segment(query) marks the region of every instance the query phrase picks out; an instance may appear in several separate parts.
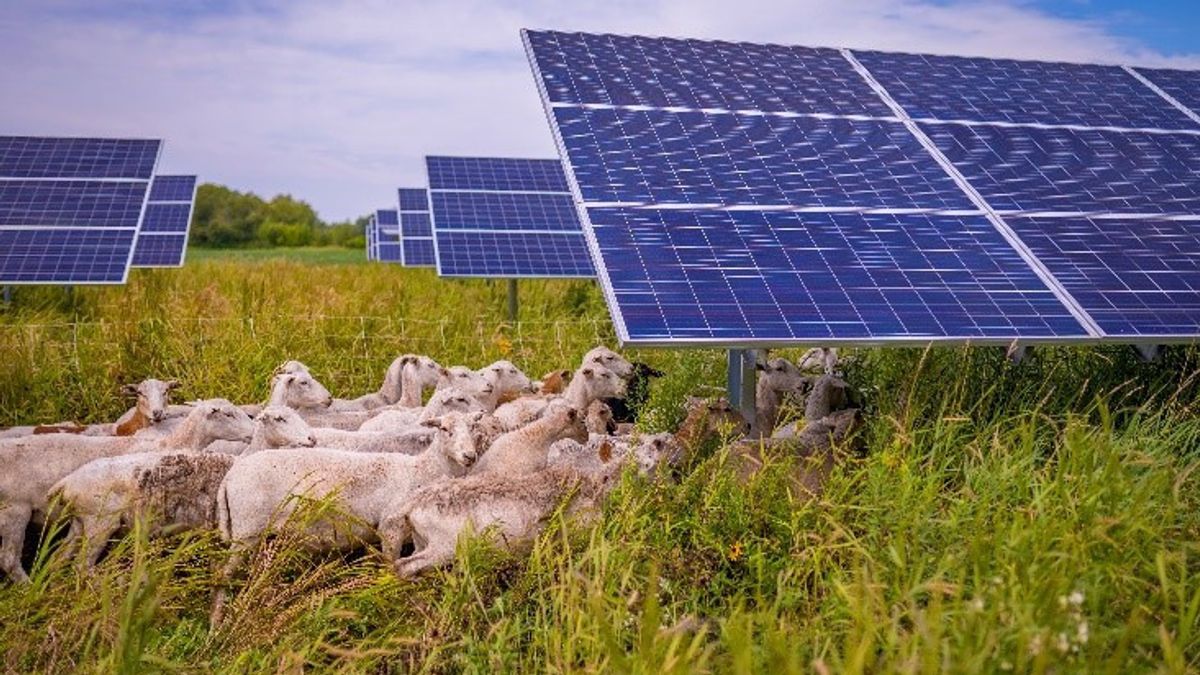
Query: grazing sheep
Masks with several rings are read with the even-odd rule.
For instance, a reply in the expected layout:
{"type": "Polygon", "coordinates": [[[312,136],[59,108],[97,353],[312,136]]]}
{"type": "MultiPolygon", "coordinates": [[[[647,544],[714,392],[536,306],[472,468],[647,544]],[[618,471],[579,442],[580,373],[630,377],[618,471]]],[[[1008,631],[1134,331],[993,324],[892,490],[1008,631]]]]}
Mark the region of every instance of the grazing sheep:
{"type": "Polygon", "coordinates": [[[424,421],[441,415],[447,412],[486,412],[486,408],[477,397],[456,387],[438,389],[424,408],[409,408],[384,410],[360,425],[356,430],[362,432],[396,432],[408,429],[424,421]]]}
{"type": "Polygon", "coordinates": [[[67,433],[91,436],[130,436],[142,429],[161,422],[169,416],[169,393],[180,386],[177,381],[163,381],[155,379],[147,379],[136,385],[124,385],[121,390],[122,394],[136,397],[135,405],[113,423],[86,425],[79,425],[72,422],[61,422],[57,424],[13,427],[0,432],[0,439],[21,437],[32,435],[67,433]]]}
{"type": "Polygon", "coordinates": [[[563,438],[574,437],[582,442],[588,438],[583,417],[579,410],[562,400],[557,400],[549,404],[541,418],[521,428],[502,435],[493,443],[472,470],[473,475],[489,474],[520,475],[544,468],[547,453],[551,444],[563,438]]]}
{"type": "Polygon", "coordinates": [[[450,372],[430,357],[410,354],[398,358],[389,369],[384,382],[389,391],[385,395],[389,400],[389,404],[412,408],[422,406],[425,389],[435,389],[448,380],[450,372]]]}
{"type": "Polygon", "coordinates": [[[801,460],[791,475],[791,481],[798,494],[818,495],[836,462],[835,447],[845,444],[862,427],[863,421],[860,409],[852,408],[836,411],[821,419],[809,421],[799,433],[794,436],[742,442],[735,446],[733,455],[738,463],[739,478],[747,480],[761,469],[763,464],[762,449],[767,448],[781,448],[801,460]]]}
{"type": "Polygon", "coordinates": [[[20,563],[25,527],[30,522],[44,522],[47,505],[47,492],[55,483],[83,465],[95,459],[137,452],[200,449],[217,439],[248,440],[253,432],[253,424],[244,413],[224,399],[214,399],[197,404],[184,421],[167,436],[156,441],[149,441],[135,437],[36,436],[0,442],[0,464],[10,468],[0,476],[0,567],[13,581],[29,581],[20,563]]]}
{"type": "Polygon", "coordinates": [[[519,395],[532,392],[531,382],[525,374],[513,364],[506,360],[499,360],[477,371],[486,381],[492,385],[492,390],[485,399],[480,399],[488,413],[494,411],[501,401],[513,400],[519,395]]]}
{"type": "Polygon", "coordinates": [[[616,424],[612,410],[606,402],[598,400],[591,403],[586,410],[585,419],[585,425],[586,429],[589,434],[611,434],[616,431],[616,424]]]}
{"type": "Polygon", "coordinates": [[[566,390],[561,397],[523,397],[499,407],[494,414],[508,430],[518,429],[541,416],[550,402],[556,400],[564,400],[577,410],[586,410],[593,401],[611,398],[619,398],[625,395],[625,381],[608,369],[600,366],[585,366],[576,372],[566,390]]]}
{"type": "Polygon", "coordinates": [[[266,406],[254,419],[254,432],[249,442],[221,440],[215,441],[204,448],[205,452],[218,453],[236,456],[247,455],[264,450],[282,448],[315,447],[317,442],[311,428],[293,409],[283,406],[266,406]]]}
{"type": "Polygon", "coordinates": [[[627,381],[634,375],[634,365],[607,347],[599,346],[586,353],[582,359],[581,368],[591,365],[605,368],[620,378],[627,381]]]}
{"type": "MultiPolygon", "coordinates": [[[[569,515],[590,514],[617,483],[626,460],[632,453],[614,448],[611,440],[605,439],[593,445],[578,446],[574,451],[558,457],[555,464],[522,476],[472,475],[462,479],[440,481],[415,492],[389,512],[380,524],[379,533],[385,558],[393,561],[397,575],[405,577],[452,562],[460,535],[468,531],[489,535],[498,544],[511,551],[523,550],[537,537],[561,505],[569,515]],[[404,545],[410,541],[415,545],[413,554],[404,558],[398,557],[404,545]]],[[[656,438],[640,448],[642,455],[636,459],[639,470],[652,470],[671,452],[667,438],[656,438]]]]}
{"type": "Polygon", "coordinates": [[[708,442],[726,435],[742,436],[749,433],[750,425],[737,410],[733,408],[725,398],[721,397],[711,401],[696,397],[688,397],[685,418],[674,435],[681,449],[689,455],[693,454],[708,442]]]}
{"type": "Polygon", "coordinates": [[[803,394],[811,385],[811,379],[806,376],[794,365],[785,359],[775,357],[764,364],[755,364],[760,376],[756,385],[756,416],[751,425],[751,436],[758,438],[769,436],[778,422],[779,409],[785,395],[794,393],[803,394]]]}
{"type": "Polygon", "coordinates": [[[599,470],[601,464],[615,458],[621,461],[633,460],[640,474],[653,477],[661,464],[676,465],[684,458],[684,451],[675,435],[670,433],[659,433],[634,439],[630,437],[620,438],[598,434],[591,434],[585,444],[572,439],[564,439],[554,443],[547,453],[547,467],[566,463],[582,470],[599,470]]]}
{"type": "MultiPolygon", "coordinates": [[[[419,424],[406,430],[394,432],[376,432],[350,431],[327,428],[312,428],[295,411],[285,407],[267,407],[257,421],[272,443],[269,447],[299,447],[306,444],[297,443],[295,439],[308,439],[307,446],[363,452],[377,452],[411,454],[421,454],[433,441],[435,432],[432,428],[419,424]]],[[[245,453],[255,451],[253,441],[245,453]]],[[[444,408],[439,415],[452,411],[444,408]]]]}
{"type": "Polygon", "coordinates": [[[797,363],[797,367],[802,371],[808,373],[817,373],[830,374],[834,373],[839,362],[838,352],[837,348],[813,348],[804,353],[797,363]]]}
{"type": "MultiPolygon", "coordinates": [[[[376,528],[389,505],[440,478],[462,475],[478,458],[469,424],[479,414],[450,413],[425,423],[436,431],[433,443],[420,455],[351,452],[331,449],[277,450],[239,458],[226,475],[217,494],[217,521],[222,538],[231,544],[232,554],[225,571],[227,578],[238,567],[245,551],[267,533],[273,524],[280,524],[296,510],[298,499],[329,500],[335,512],[350,516],[354,521],[344,528],[329,520],[313,524],[308,542],[314,550],[346,550],[362,543],[377,542],[376,528]]],[[[221,588],[215,596],[212,618],[214,625],[221,620],[225,591],[221,588]]]]}

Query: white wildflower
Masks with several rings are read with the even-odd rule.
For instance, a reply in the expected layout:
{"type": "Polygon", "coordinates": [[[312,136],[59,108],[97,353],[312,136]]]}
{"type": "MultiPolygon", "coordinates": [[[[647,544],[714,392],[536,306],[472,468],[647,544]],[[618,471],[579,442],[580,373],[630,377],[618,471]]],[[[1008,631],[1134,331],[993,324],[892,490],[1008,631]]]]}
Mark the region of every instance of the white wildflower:
{"type": "Polygon", "coordinates": [[[1072,606],[1078,607],[1082,605],[1084,601],[1084,594],[1080,591],[1076,590],[1068,596],[1068,600],[1072,606]]]}
{"type": "Polygon", "coordinates": [[[1080,644],[1087,644],[1089,635],[1089,627],[1087,621],[1083,620],[1078,624],[1076,634],[1076,641],[1080,644]]]}
{"type": "Polygon", "coordinates": [[[1065,632],[1061,632],[1057,635],[1056,644],[1058,651],[1065,654],[1070,650],[1071,646],[1069,638],[1065,632]]]}
{"type": "Polygon", "coordinates": [[[1041,654],[1043,647],[1043,635],[1039,633],[1034,635],[1030,641],[1029,648],[1030,654],[1035,657],[1041,654]]]}
{"type": "Polygon", "coordinates": [[[983,611],[985,604],[983,598],[977,597],[970,602],[968,606],[972,611],[979,612],[983,611]]]}

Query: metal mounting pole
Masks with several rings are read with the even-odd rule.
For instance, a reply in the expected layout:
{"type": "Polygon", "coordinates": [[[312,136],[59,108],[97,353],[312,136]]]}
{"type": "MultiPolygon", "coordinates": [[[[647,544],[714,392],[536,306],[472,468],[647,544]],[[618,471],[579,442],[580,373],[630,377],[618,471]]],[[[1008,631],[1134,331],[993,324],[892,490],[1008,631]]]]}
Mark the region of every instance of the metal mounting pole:
{"type": "Polygon", "coordinates": [[[740,412],[747,421],[753,423],[756,417],[756,362],[758,354],[756,350],[730,349],[728,353],[728,368],[727,389],[730,405],[740,412]]]}
{"type": "Polygon", "coordinates": [[[1009,361],[1014,364],[1021,363],[1026,357],[1030,349],[1029,345],[1021,345],[1013,344],[1008,349],[1006,355],[1009,361]]]}
{"type": "Polygon", "coordinates": [[[3,303],[6,305],[10,305],[12,301],[12,290],[11,286],[3,286],[3,303]]]}
{"type": "Polygon", "coordinates": [[[1132,345],[1138,354],[1139,358],[1142,362],[1149,363],[1158,360],[1160,353],[1160,345],[1156,344],[1148,344],[1143,343],[1132,345]]]}
{"type": "Polygon", "coordinates": [[[519,306],[518,291],[518,279],[508,279],[508,318],[511,323],[516,323],[518,319],[519,306]]]}

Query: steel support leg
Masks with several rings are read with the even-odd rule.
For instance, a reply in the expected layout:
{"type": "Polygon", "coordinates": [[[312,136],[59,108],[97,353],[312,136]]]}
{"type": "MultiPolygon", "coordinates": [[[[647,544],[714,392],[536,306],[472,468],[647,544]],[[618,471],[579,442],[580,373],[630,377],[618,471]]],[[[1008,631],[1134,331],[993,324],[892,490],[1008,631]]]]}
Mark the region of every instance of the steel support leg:
{"type": "Polygon", "coordinates": [[[1132,345],[1138,354],[1141,361],[1148,363],[1156,361],[1159,357],[1160,353],[1160,345],[1156,344],[1147,344],[1144,343],[1132,345]]]}
{"type": "Polygon", "coordinates": [[[756,416],[756,362],[758,354],[756,350],[730,349],[728,353],[728,371],[727,386],[728,396],[731,406],[743,414],[746,420],[753,423],[756,416]]]}
{"type": "Polygon", "coordinates": [[[519,308],[518,289],[518,279],[508,279],[508,318],[511,323],[515,324],[518,319],[519,308]]]}

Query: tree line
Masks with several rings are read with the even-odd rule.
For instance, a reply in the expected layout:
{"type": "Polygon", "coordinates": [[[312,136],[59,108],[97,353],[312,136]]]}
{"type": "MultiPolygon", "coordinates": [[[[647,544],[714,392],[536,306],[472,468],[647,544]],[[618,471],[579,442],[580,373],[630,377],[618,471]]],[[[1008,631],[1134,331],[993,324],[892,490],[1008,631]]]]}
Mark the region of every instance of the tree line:
{"type": "Polygon", "coordinates": [[[287,195],[278,195],[267,201],[251,192],[240,192],[221,185],[205,183],[197,191],[193,221],[189,241],[190,245],[214,248],[237,248],[335,246],[362,249],[365,245],[365,229],[369,216],[363,216],[353,221],[326,223],[320,219],[310,204],[287,195]]]}

